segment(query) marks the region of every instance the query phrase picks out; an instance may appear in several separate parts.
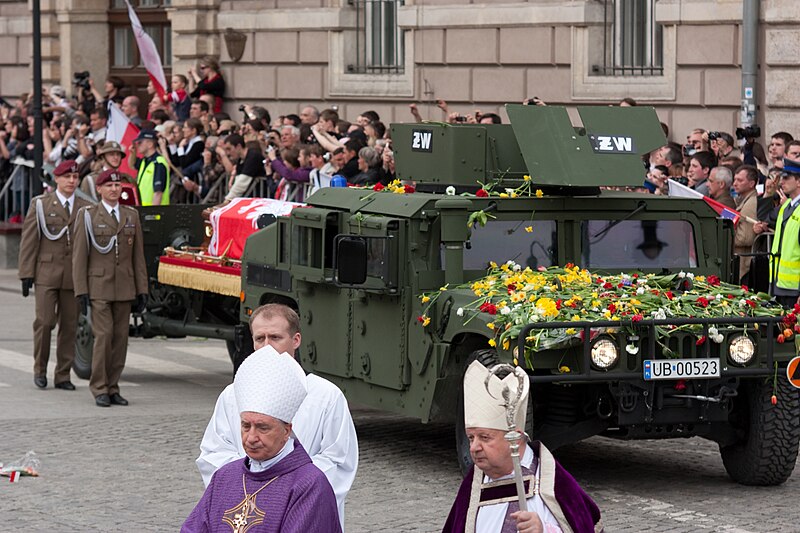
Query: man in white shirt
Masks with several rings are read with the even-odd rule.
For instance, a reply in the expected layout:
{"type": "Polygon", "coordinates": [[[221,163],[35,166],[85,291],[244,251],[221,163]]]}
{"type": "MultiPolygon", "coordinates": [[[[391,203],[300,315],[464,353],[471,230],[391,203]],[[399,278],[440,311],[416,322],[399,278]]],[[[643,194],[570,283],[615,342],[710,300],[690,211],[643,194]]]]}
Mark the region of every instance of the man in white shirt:
{"type": "MultiPolygon", "coordinates": [[[[314,463],[325,475],[332,487],[336,497],[340,521],[344,530],[344,503],[356,474],[358,459],[358,446],[355,430],[346,400],[340,390],[334,384],[310,373],[307,377],[308,395],[301,405],[293,421],[294,434],[308,453],[314,463]]],[[[240,416],[232,384],[220,394],[200,445],[201,453],[196,462],[204,481],[208,485],[215,471],[225,465],[245,456],[240,436],[240,416]]],[[[267,304],[256,309],[251,316],[250,325],[255,351],[269,344],[280,353],[293,354],[301,344],[300,321],[296,312],[287,306],[279,304],[267,304]]]]}

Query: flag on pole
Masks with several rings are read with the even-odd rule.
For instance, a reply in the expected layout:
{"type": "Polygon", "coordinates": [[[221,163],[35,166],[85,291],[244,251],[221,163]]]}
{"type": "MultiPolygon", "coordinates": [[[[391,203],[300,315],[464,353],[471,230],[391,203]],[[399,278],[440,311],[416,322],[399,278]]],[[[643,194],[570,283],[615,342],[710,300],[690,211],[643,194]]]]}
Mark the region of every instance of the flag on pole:
{"type": "Polygon", "coordinates": [[[139,19],[135,11],[128,0],[126,0],[133,33],[137,44],[142,62],[152,82],[159,97],[163,99],[167,91],[168,87],[164,72],[163,65],[156,46],[152,38],[145,32],[139,19]]]}
{"type": "Polygon", "coordinates": [[[668,180],[669,186],[669,195],[677,197],[703,199],[710,207],[716,211],[719,216],[733,221],[734,225],[738,224],[741,217],[740,213],[695,190],[670,179],[668,180]]]}
{"type": "Polygon", "coordinates": [[[139,174],[128,166],[128,149],[136,138],[139,132],[139,128],[131,122],[128,118],[113,102],[109,102],[108,109],[108,117],[106,135],[106,140],[118,142],[123,148],[124,154],[119,170],[135,177],[139,174]]]}

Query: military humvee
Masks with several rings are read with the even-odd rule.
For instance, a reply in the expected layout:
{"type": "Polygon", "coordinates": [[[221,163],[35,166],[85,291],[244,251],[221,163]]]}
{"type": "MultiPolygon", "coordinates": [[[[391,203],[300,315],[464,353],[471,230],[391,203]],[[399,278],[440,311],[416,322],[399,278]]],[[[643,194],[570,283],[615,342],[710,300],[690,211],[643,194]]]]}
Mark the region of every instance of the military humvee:
{"type": "MultiPolygon", "coordinates": [[[[323,188],[309,197],[306,206],[249,236],[242,259],[242,299],[162,285],[156,281],[157,258],[165,245],[199,245],[204,233],[197,205],[142,209],[152,281],[151,303],[131,333],[140,335],[201,336],[226,339],[234,368],[253,350],[247,322],[253,310],[264,303],[279,302],[297,309],[302,321],[301,365],[339,385],[349,401],[429,421],[454,422],[458,455],[462,468],[470,462],[463,426],[461,382],[467,365],[476,358],[487,364],[522,359],[529,328],[564,328],[563,322],[529,324],[513,345],[489,347],[491,314],[479,314],[467,320],[458,312],[476,299],[471,290],[453,288],[439,294],[433,305],[422,303],[420,296],[484,277],[488,264],[510,261],[533,270],[571,263],[599,274],[627,272],[716,276],[727,282],[738,279],[738,259],[732,260],[733,226],[700,200],[628,193],[599,188],[642,185],[642,155],[666,143],[653,108],[578,107],[581,124],[573,125],[565,108],[508,105],[509,125],[394,124],[391,128],[398,178],[417,184],[410,195],[351,188],[323,188]],[[543,196],[504,197],[475,195],[484,183],[514,189],[528,176],[543,196]],[[431,321],[424,328],[417,319],[425,312],[431,321]],[[482,212],[485,224],[467,224],[482,212]]],[[[527,432],[554,448],[599,434],[620,439],[703,437],[718,443],[726,470],[733,479],[743,484],[772,485],[784,482],[793,470],[800,440],[800,395],[786,380],[786,365],[795,352],[793,343],[775,344],[776,317],[744,318],[734,315],[713,322],[714,326],[741,325],[745,334],[726,333],[722,342],[697,346],[694,332],[670,337],[670,352],[655,341],[654,328],[668,324],[697,324],[707,335],[712,321],[692,318],[645,319],[596,338],[593,331],[613,324],[602,321],[572,323],[590,341],[539,351],[527,371],[532,382],[527,432]],[[687,379],[654,379],[649,366],[676,355],[690,364],[705,363],[716,372],[687,379]],[[625,351],[633,328],[641,348],[636,354],[625,351]],[[747,357],[741,358],[741,343],[748,345],[747,357]]],[[[92,347],[85,342],[75,364],[86,376],[92,347]]]]}
{"type": "MultiPolygon", "coordinates": [[[[398,178],[417,183],[414,194],[390,194],[369,189],[323,188],[308,198],[309,208],[298,209],[248,238],[243,259],[242,324],[256,307],[267,302],[282,302],[300,311],[303,339],[300,351],[301,365],[339,385],[350,401],[422,419],[454,421],[458,453],[462,466],[470,460],[461,415],[461,383],[465,367],[473,360],[511,362],[515,349],[524,350],[524,333],[516,347],[490,349],[489,315],[478,315],[468,322],[456,312],[476,298],[469,290],[448,290],[428,312],[432,323],[423,329],[416,319],[424,311],[419,295],[485,276],[488,263],[510,260],[533,268],[572,263],[596,272],[684,272],[738,279],[732,255],[732,222],[722,219],[702,201],[600,190],[598,186],[642,185],[642,155],[666,142],[652,108],[578,107],[582,125],[573,126],[564,107],[508,106],[511,125],[394,124],[391,129],[398,178]],[[494,179],[514,187],[527,173],[542,190],[544,196],[511,198],[460,196],[494,179]],[[471,213],[491,213],[485,225],[467,226],[471,213]],[[532,233],[519,229],[532,223],[532,233]]],[[[553,448],[598,434],[625,439],[702,436],[718,443],[728,474],[739,483],[769,485],[785,482],[793,470],[800,440],[800,396],[786,381],[785,366],[794,353],[793,344],[774,344],[773,330],[778,318],[764,318],[753,342],[754,354],[746,363],[735,363],[729,355],[729,336],[721,345],[697,347],[693,336],[674,340],[680,358],[718,361],[719,376],[686,380],[678,391],[675,380],[644,379],[644,360],[666,357],[660,347],[647,339],[653,320],[640,323],[643,349],[637,356],[624,352],[623,332],[609,338],[617,359],[613,365],[595,365],[591,342],[564,349],[538,352],[534,369],[527,369],[532,383],[530,433],[553,448]],[[777,406],[770,403],[777,364],[777,406]],[[569,375],[557,370],[566,357],[573,369],[569,375]]],[[[731,324],[748,320],[732,316],[731,324]]]]}

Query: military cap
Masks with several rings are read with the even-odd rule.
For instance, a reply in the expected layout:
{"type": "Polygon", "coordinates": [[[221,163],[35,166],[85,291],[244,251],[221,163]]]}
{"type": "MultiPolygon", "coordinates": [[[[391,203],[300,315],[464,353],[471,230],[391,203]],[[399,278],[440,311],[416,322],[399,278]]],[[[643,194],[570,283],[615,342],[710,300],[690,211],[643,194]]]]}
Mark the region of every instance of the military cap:
{"type": "Polygon", "coordinates": [[[783,172],[787,174],[800,175],[800,161],[790,159],[784,157],[783,162],[783,172]]]}
{"type": "Polygon", "coordinates": [[[79,168],[78,163],[74,160],[66,160],[62,162],[55,168],[54,173],[55,176],[63,176],[70,173],[77,173],[79,168]]]}
{"type": "Polygon", "coordinates": [[[122,176],[120,172],[113,169],[109,169],[104,171],[97,177],[96,182],[96,186],[100,186],[108,182],[122,182],[122,176]]]}
{"type": "Polygon", "coordinates": [[[100,156],[110,153],[119,153],[124,155],[124,151],[119,143],[115,141],[106,141],[97,151],[97,155],[100,156]]]}

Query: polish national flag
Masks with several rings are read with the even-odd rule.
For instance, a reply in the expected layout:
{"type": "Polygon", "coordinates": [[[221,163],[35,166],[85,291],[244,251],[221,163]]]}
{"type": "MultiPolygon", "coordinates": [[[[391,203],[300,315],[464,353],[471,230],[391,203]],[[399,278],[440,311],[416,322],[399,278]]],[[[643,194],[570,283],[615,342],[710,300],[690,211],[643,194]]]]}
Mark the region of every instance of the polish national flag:
{"type": "Polygon", "coordinates": [[[128,165],[128,149],[132,144],[139,132],[139,128],[130,121],[121,110],[113,102],[109,102],[108,109],[108,117],[106,135],[106,141],[117,141],[122,147],[125,153],[120,166],[119,170],[128,174],[136,178],[138,173],[128,165]]]}
{"type": "Polygon", "coordinates": [[[139,19],[135,11],[128,0],[126,2],[134,36],[140,53],[141,60],[152,82],[159,97],[163,99],[168,87],[164,72],[163,65],[156,46],[152,38],[145,32],[139,19]]]}
{"type": "Polygon", "coordinates": [[[9,481],[12,483],[18,481],[19,477],[19,471],[14,471],[12,472],[11,472],[9,477],[10,477],[9,481]]]}
{"type": "MultiPolygon", "coordinates": [[[[669,186],[669,195],[672,196],[703,199],[709,206],[717,212],[720,217],[732,220],[735,226],[741,218],[741,213],[728,207],[705,195],[697,191],[670,179],[668,180],[669,186]]],[[[749,222],[754,222],[752,218],[746,217],[749,222]]]]}

